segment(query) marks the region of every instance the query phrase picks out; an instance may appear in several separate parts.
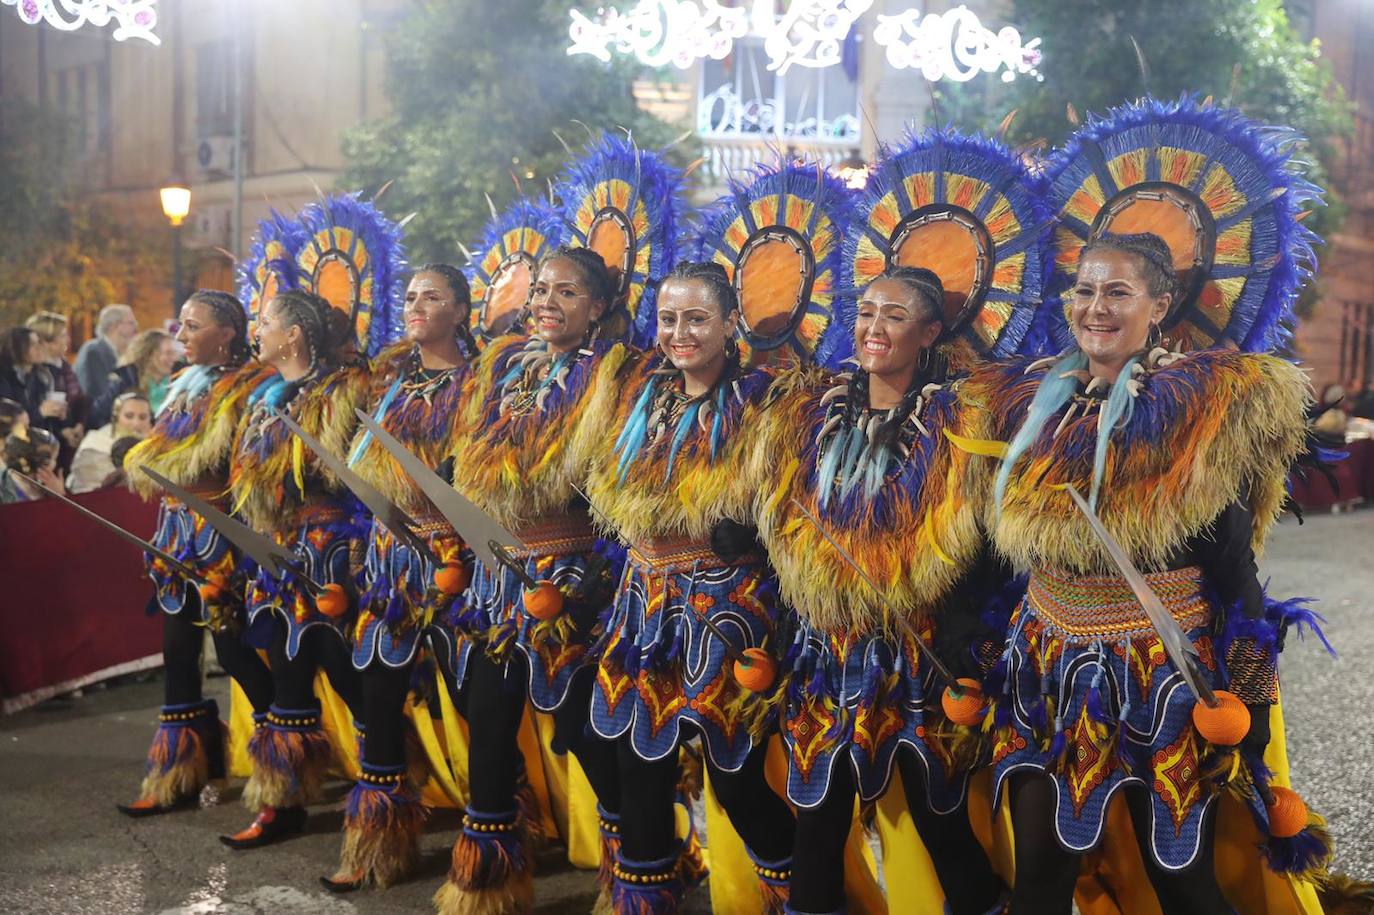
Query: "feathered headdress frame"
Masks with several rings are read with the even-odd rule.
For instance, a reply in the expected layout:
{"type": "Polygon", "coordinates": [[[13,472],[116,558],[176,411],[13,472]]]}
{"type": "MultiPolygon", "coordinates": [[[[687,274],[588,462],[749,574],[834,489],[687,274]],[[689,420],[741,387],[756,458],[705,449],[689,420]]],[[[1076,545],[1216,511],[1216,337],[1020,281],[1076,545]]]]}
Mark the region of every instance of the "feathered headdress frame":
{"type": "Polygon", "coordinates": [[[675,244],[681,207],[682,173],[657,154],[641,149],[627,139],[606,135],[581,158],[568,164],[554,188],[554,197],[561,203],[564,226],[563,242],[593,249],[618,273],[620,299],[601,325],[613,336],[622,335],[636,345],[646,345],[653,339],[656,290],[658,284],[671,270],[675,261],[675,244]]]}
{"type": "Polygon", "coordinates": [[[321,296],[349,316],[360,348],[371,358],[402,336],[403,276],[406,265],[400,226],[380,212],[372,202],[361,199],[358,194],[333,194],[309,205],[301,211],[300,221],[308,236],[296,259],[302,287],[321,296]]]}
{"type": "Polygon", "coordinates": [[[1169,344],[1188,351],[1230,342],[1247,351],[1268,351],[1282,346],[1290,338],[1297,293],[1314,274],[1317,236],[1300,223],[1303,211],[1321,202],[1322,190],[1302,177],[1304,163],[1293,155],[1302,138],[1291,129],[1261,125],[1233,109],[1222,109],[1185,94],[1171,103],[1150,98],[1110,110],[1106,117],[1091,117],[1046,164],[1047,196],[1061,218],[1054,235],[1056,292],[1061,307],[1049,309],[1049,333],[1058,348],[1071,343],[1064,292],[1073,281],[1079,253],[1086,242],[1106,232],[1117,234],[1152,232],[1170,244],[1180,291],[1162,327],[1169,344]]]}
{"type": "Polygon", "coordinates": [[[256,234],[253,238],[248,259],[240,265],[238,281],[239,297],[248,313],[250,338],[262,307],[280,291],[299,288],[299,273],[296,266],[296,258],[305,244],[308,234],[298,220],[288,219],[273,209],[267,218],[259,221],[256,234]]]}
{"type": "Polygon", "coordinates": [[[845,239],[843,281],[855,296],[892,266],[910,266],[928,268],[939,276],[945,289],[943,343],[965,340],[979,355],[1003,359],[1020,352],[1044,294],[1051,269],[1049,237],[1054,215],[1036,181],[1020,157],[996,140],[960,134],[951,129],[932,129],[919,134],[909,133],[895,146],[884,148],[859,202],[855,230],[845,239]]]}
{"type": "Polygon", "coordinates": [[[520,330],[539,260],[561,243],[563,232],[562,213],[549,203],[521,197],[499,215],[493,207],[493,219],[485,227],[480,244],[468,254],[469,260],[466,271],[470,284],[472,300],[472,330],[480,345],[505,333],[520,330]]]}
{"type": "Polygon", "coordinates": [[[835,368],[853,353],[854,298],[842,279],[843,246],[855,220],[855,193],[820,164],[780,163],[756,167],[745,180],[729,179],[727,193],[706,209],[686,246],[687,256],[696,261],[712,261],[725,267],[739,297],[741,312],[741,355],[747,365],[790,359],[835,368]]]}

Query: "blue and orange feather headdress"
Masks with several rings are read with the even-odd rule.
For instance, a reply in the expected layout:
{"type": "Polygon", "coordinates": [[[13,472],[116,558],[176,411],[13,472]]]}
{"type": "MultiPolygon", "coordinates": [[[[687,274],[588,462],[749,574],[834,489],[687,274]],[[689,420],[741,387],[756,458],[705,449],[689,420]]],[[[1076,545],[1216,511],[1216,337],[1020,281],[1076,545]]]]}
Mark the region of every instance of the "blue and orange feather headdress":
{"type": "Polygon", "coordinates": [[[624,323],[627,340],[638,345],[649,345],[654,335],[654,308],[657,285],[674,266],[683,174],[658,154],[641,149],[631,142],[607,134],[581,158],[567,165],[553,191],[562,206],[566,243],[593,248],[620,277],[620,299],[615,312],[603,320],[602,326],[617,333],[616,323],[624,323]]]}
{"type": "Polygon", "coordinates": [[[739,296],[742,313],[741,356],[752,365],[787,357],[834,368],[852,353],[853,298],[842,279],[842,249],[855,217],[853,191],[819,164],[781,163],[757,168],[745,181],[730,179],[727,193],[704,211],[701,223],[686,245],[691,260],[716,262],[725,267],[739,296]]]}
{"type": "Polygon", "coordinates": [[[1050,273],[1049,229],[1053,215],[1021,158],[997,141],[934,128],[920,134],[908,134],[897,146],[887,149],[873,169],[861,201],[856,229],[845,241],[843,281],[856,295],[891,266],[916,266],[930,269],[940,277],[945,289],[945,340],[963,339],[980,355],[1001,359],[1022,351],[1050,273]]]}
{"type": "Polygon", "coordinates": [[[273,209],[268,218],[258,221],[258,229],[253,239],[248,259],[240,265],[238,281],[239,298],[248,312],[250,336],[262,306],[280,291],[299,288],[299,273],[296,266],[296,258],[307,241],[308,233],[298,220],[288,219],[273,209]]]}
{"type": "Polygon", "coordinates": [[[296,258],[302,287],[321,296],[350,317],[360,350],[372,357],[402,336],[403,274],[406,264],[400,226],[380,212],[372,202],[363,200],[357,194],[334,194],[306,206],[299,216],[307,237],[296,258]]]}
{"type": "Polygon", "coordinates": [[[560,244],[563,236],[562,214],[550,204],[521,197],[486,225],[479,247],[469,253],[470,262],[465,270],[470,282],[472,305],[472,328],[475,338],[482,344],[504,333],[525,330],[515,326],[524,311],[539,261],[560,244]]]}
{"type": "MultiPolygon", "coordinates": [[[[1181,294],[1163,325],[1165,336],[1177,349],[1192,350],[1229,342],[1246,351],[1267,351],[1282,346],[1289,336],[1297,293],[1314,272],[1316,236],[1299,222],[1302,212],[1321,200],[1322,190],[1303,178],[1300,161],[1292,154],[1300,139],[1292,130],[1258,124],[1235,110],[1218,108],[1186,95],[1170,103],[1149,98],[1110,110],[1106,118],[1091,117],[1050,160],[1046,173],[1050,202],[1062,219],[1054,237],[1057,293],[1071,284],[1079,252],[1087,240],[1107,231],[1119,234],[1153,231],[1171,245],[1181,294]]],[[[1062,306],[1046,310],[1048,330],[1056,347],[1072,342],[1062,306]]]]}

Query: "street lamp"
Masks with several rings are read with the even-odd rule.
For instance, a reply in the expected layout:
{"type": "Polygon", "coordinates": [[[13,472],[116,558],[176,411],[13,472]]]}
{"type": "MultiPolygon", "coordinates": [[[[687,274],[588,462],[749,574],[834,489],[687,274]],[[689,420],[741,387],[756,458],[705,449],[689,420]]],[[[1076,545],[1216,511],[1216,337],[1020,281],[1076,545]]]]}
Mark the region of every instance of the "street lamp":
{"type": "Polygon", "coordinates": [[[175,179],[159,190],[162,209],[173,228],[173,267],[172,304],[174,318],[178,314],[181,303],[181,227],[190,210],[191,190],[182,182],[175,179]]]}
{"type": "Polygon", "coordinates": [[[852,153],[842,161],[837,168],[838,176],[850,189],[863,190],[866,186],[869,176],[868,166],[857,153],[852,153]]]}

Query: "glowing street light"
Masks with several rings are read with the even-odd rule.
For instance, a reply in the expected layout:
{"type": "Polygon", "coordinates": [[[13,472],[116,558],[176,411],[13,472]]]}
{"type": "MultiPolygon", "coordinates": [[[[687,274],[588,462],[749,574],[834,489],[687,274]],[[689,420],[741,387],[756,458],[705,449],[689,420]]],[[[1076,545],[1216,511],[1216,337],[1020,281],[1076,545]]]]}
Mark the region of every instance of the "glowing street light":
{"type": "Polygon", "coordinates": [[[175,179],[159,190],[162,209],[173,228],[173,266],[172,307],[174,316],[178,315],[181,304],[181,240],[182,226],[190,210],[191,198],[191,190],[184,182],[175,179]]]}

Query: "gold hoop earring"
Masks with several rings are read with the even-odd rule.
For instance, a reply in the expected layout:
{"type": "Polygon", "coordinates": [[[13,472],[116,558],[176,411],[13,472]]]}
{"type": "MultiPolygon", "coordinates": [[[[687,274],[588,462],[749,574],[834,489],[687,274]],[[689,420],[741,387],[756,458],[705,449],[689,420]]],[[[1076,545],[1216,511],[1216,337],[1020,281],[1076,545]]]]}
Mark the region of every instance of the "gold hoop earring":
{"type": "Polygon", "coordinates": [[[1163,343],[1163,335],[1160,325],[1156,323],[1151,323],[1147,337],[1147,351],[1151,351],[1156,348],[1160,347],[1163,343]]]}

